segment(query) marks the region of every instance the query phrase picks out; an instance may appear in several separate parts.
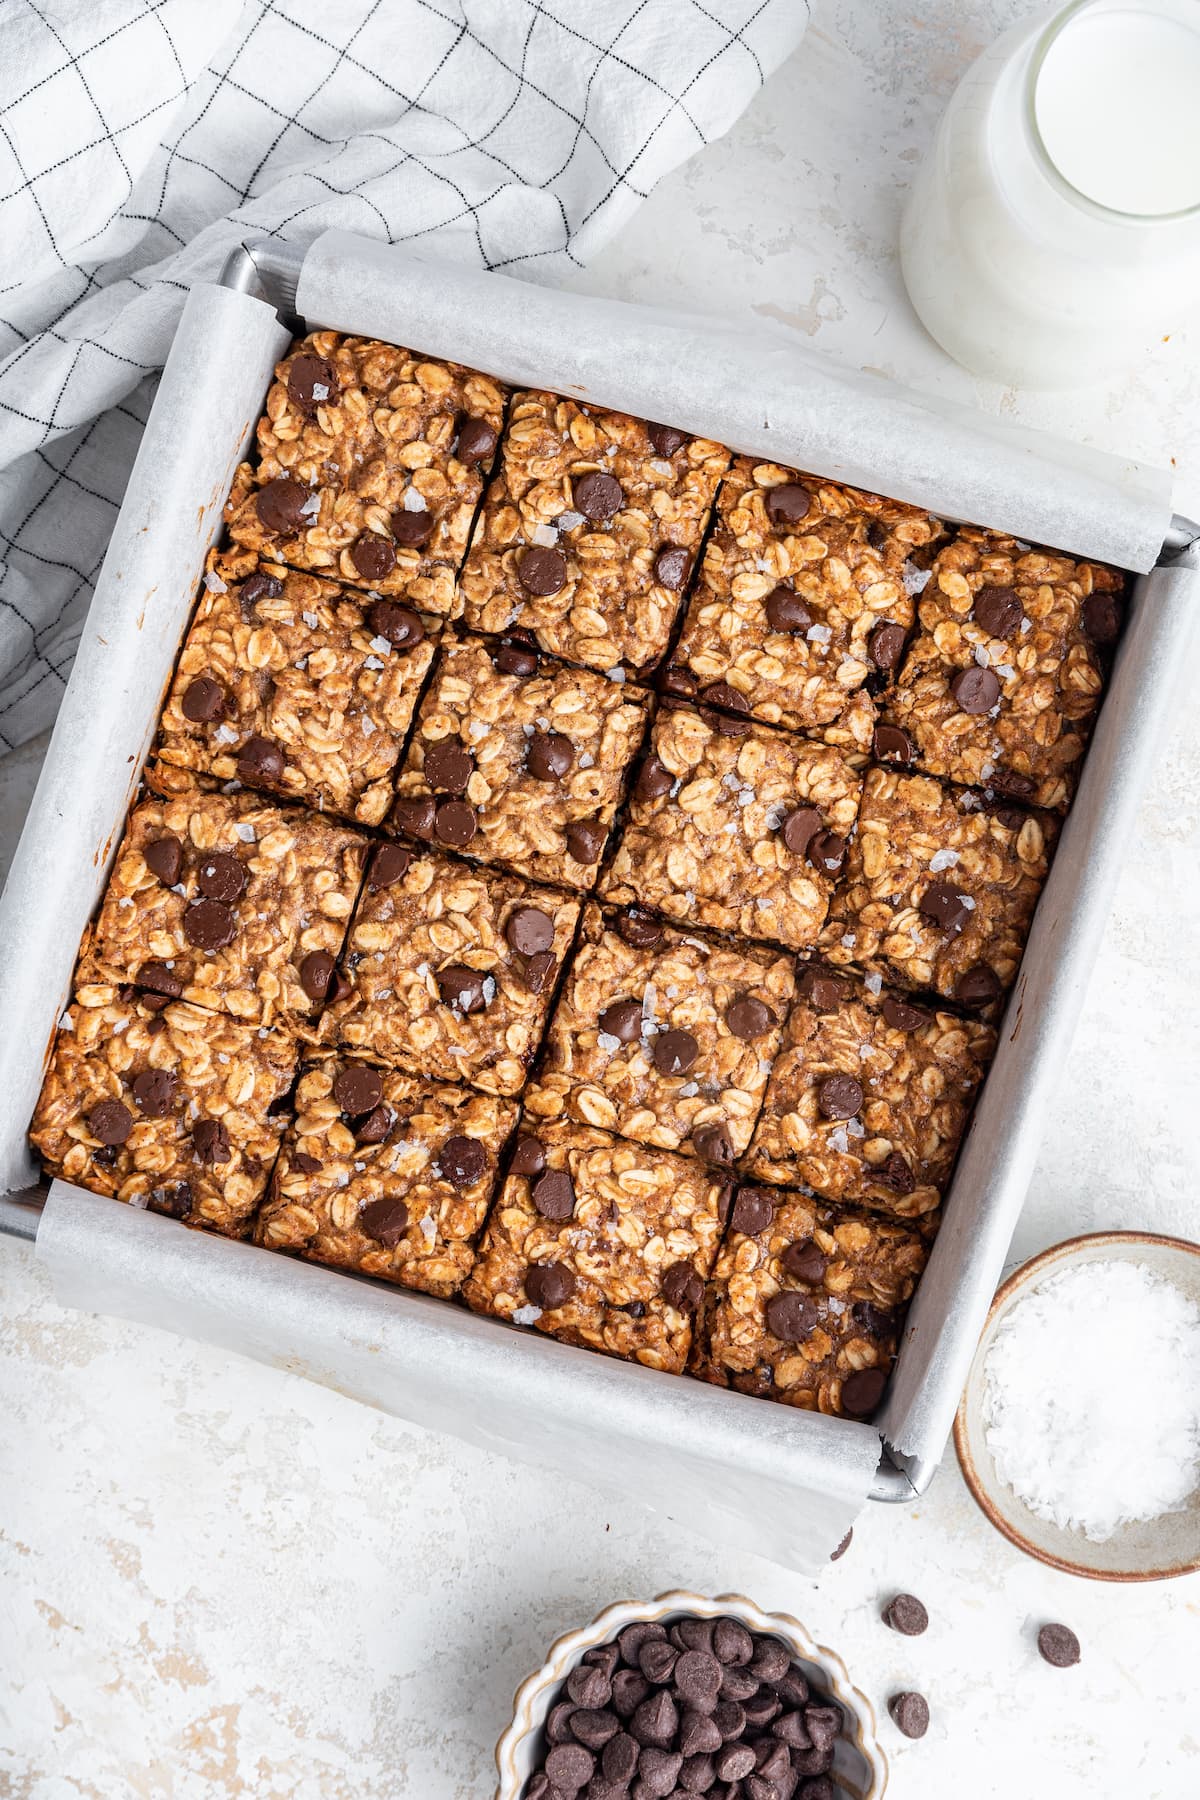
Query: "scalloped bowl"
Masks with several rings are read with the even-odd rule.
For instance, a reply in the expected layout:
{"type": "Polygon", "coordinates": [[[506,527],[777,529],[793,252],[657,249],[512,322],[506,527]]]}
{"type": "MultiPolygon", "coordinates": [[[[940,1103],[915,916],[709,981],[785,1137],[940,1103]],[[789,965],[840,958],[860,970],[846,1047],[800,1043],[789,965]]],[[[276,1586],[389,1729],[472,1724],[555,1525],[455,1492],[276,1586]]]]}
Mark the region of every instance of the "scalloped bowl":
{"type": "Polygon", "coordinates": [[[754,1632],[772,1634],[782,1641],[813,1681],[839,1703],[845,1716],[845,1727],[836,1747],[832,1777],[846,1800],[881,1800],[887,1785],[888,1765],[876,1738],[876,1721],[870,1702],[851,1682],[839,1655],[815,1643],[803,1625],[787,1614],[765,1612],[744,1596],[728,1594],[710,1598],[686,1591],[672,1591],[646,1602],[626,1601],[609,1605],[585,1627],[564,1634],[552,1646],[544,1664],[519,1687],[514,1700],[514,1717],[495,1749],[498,1777],[494,1800],[519,1800],[538,1758],[544,1721],[562,1682],[587,1649],[607,1642],[633,1621],[655,1621],[669,1625],[684,1616],[735,1617],[754,1632]]]}

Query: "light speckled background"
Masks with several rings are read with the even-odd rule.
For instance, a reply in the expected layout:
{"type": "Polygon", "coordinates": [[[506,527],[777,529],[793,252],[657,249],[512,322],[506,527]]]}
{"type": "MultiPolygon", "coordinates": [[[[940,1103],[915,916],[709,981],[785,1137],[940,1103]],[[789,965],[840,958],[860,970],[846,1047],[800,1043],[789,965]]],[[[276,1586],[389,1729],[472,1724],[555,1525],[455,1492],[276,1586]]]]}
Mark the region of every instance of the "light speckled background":
{"type": "MultiPolygon", "coordinates": [[[[817,1586],[731,1548],[720,1551],[640,1511],[419,1432],[287,1376],[152,1332],[57,1310],[27,1249],[0,1241],[0,1794],[15,1800],[344,1800],[480,1800],[490,1792],[490,1756],[513,1691],[552,1637],[613,1598],[681,1585],[742,1592],[800,1615],[879,1702],[897,1685],[922,1686],[935,1708],[931,1737],[910,1747],[885,1723],[896,1800],[1043,1796],[1057,1800],[1183,1800],[1200,1792],[1195,1670],[1200,1664],[1200,1577],[1159,1587],[1112,1589],[1060,1578],[1020,1559],[977,1515],[950,1460],[919,1507],[868,1510],[849,1555],[817,1586]],[[934,1621],[923,1640],[897,1639],[877,1622],[878,1603],[899,1585],[923,1595],[934,1621]],[[1059,1616],[1082,1636],[1084,1663],[1065,1673],[1043,1667],[1031,1645],[1036,1623],[1059,1616]]],[[[830,354],[1115,450],[1177,465],[1179,506],[1200,513],[1200,350],[1182,337],[1160,348],[1152,367],[1104,392],[1038,397],[979,384],[950,365],[918,330],[900,287],[892,245],[906,180],[962,67],[985,41],[1027,8],[1010,0],[821,0],[806,43],[732,135],[668,181],[578,285],[620,296],[775,318],[830,354]]],[[[1133,1225],[1200,1236],[1196,947],[1200,934],[1200,718],[1185,670],[1166,752],[1141,818],[1013,1254],[1085,1229],[1133,1225]]],[[[37,747],[0,766],[0,843],[10,849],[37,767],[37,747]]]]}

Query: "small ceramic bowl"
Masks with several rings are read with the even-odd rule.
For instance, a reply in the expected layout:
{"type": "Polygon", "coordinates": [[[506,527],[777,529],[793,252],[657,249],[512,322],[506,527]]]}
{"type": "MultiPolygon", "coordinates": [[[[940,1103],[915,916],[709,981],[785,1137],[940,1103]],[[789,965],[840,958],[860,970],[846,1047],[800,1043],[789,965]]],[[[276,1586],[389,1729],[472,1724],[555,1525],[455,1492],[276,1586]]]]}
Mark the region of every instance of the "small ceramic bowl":
{"type": "Polygon", "coordinates": [[[801,1623],[786,1614],[766,1613],[745,1597],[729,1594],[711,1598],[675,1590],[646,1602],[628,1601],[611,1604],[587,1626],[563,1635],[553,1644],[543,1666],[523,1683],[515,1695],[513,1720],[496,1747],[498,1779],[494,1800],[518,1800],[541,1755],[543,1723],[564,1679],[589,1648],[606,1643],[633,1621],[658,1621],[668,1626],[684,1616],[736,1618],[754,1632],[772,1634],[781,1640],[812,1681],[840,1704],[846,1719],[843,1734],[836,1746],[832,1776],[845,1800],[880,1800],[887,1786],[887,1761],[877,1742],[874,1712],[868,1700],[850,1681],[844,1664],[835,1653],[815,1643],[801,1623]]]}
{"type": "Polygon", "coordinates": [[[1120,1260],[1141,1264],[1200,1303],[1200,1245],[1176,1238],[1131,1232],[1114,1232],[1075,1237],[1049,1249],[1020,1267],[996,1292],[970,1371],[954,1427],[955,1450],[969,1491],[992,1524],[1018,1548],[1046,1564],[1069,1574],[1110,1581],[1145,1581],[1170,1578],[1200,1570],[1200,1491],[1193,1494],[1185,1510],[1125,1526],[1104,1542],[1094,1543],[1081,1532],[1062,1530],[1029,1510],[998,1476],[986,1440],[984,1408],[986,1358],[998,1328],[1019,1299],[1051,1275],[1085,1262],[1120,1260]]]}

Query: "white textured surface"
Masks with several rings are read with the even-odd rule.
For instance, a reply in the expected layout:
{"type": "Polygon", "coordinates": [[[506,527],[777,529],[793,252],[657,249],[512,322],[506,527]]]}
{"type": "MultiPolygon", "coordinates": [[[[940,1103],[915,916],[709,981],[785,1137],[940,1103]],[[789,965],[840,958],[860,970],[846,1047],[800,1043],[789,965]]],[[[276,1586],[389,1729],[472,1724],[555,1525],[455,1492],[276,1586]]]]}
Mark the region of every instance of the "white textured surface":
{"type": "MultiPolygon", "coordinates": [[[[910,1747],[885,1723],[896,1800],[1045,1796],[1058,1800],[1192,1800],[1200,1784],[1193,1668],[1200,1653],[1200,1577],[1149,1589],[1078,1583],[1025,1561],[983,1523],[950,1461],[920,1506],[867,1511],[848,1556],[817,1586],[733,1550],[719,1551],[648,1516],[401,1425],[299,1381],[154,1332],[56,1311],[26,1249],[0,1241],[0,1791],[20,1800],[416,1800],[482,1800],[511,1692],[555,1634],[614,1598],[678,1585],[747,1592],[766,1607],[790,1610],[845,1656],[853,1679],[880,1702],[898,1685],[922,1686],[935,1710],[930,1738],[910,1747]],[[878,1604],[899,1586],[920,1594],[933,1620],[924,1639],[898,1639],[877,1622],[878,1604]],[[1032,1650],[1033,1627],[1051,1617],[1073,1625],[1084,1645],[1079,1669],[1051,1671],[1032,1650]]],[[[1153,367],[1108,393],[1029,397],[975,384],[920,335],[899,289],[892,243],[903,186],[958,72],[976,48],[1026,8],[1019,0],[826,0],[802,49],[730,138],[671,179],[578,285],[623,296],[679,301],[778,318],[829,353],[1119,451],[1178,463],[1180,509],[1200,512],[1200,353],[1182,338],[1164,346],[1153,367]]],[[[1133,1225],[1200,1236],[1200,1156],[1194,1118],[1200,1043],[1194,973],[1200,930],[1200,719],[1186,670],[1167,752],[1141,818],[1014,1252],[1023,1255],[1074,1231],[1133,1225]]],[[[0,769],[0,832],[19,821],[37,759],[29,753],[0,769]]]]}

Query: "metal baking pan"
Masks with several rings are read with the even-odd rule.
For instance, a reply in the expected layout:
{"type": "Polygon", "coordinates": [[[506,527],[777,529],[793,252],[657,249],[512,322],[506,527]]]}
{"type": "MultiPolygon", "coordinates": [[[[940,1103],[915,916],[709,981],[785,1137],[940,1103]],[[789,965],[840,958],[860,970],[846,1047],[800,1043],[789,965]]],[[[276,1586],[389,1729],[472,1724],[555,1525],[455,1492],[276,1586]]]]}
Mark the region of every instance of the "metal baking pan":
{"type": "MultiPolygon", "coordinates": [[[[944,1448],[963,1380],[1024,1198],[1057,1076],[1066,1052],[1173,685],[1200,605],[1200,528],[1177,519],[1166,534],[1160,565],[1135,579],[1126,629],[1077,796],[1040,903],[997,1053],[947,1197],[943,1226],[912,1308],[884,1413],[875,1425],[881,1453],[869,1496],[879,1501],[908,1502],[928,1486],[944,1448]]],[[[65,818],[61,772],[84,752],[81,689],[100,672],[117,681],[139,653],[160,659],[160,700],[207,550],[220,531],[220,475],[204,495],[186,558],[191,583],[158,635],[137,639],[119,605],[124,569],[141,568],[136,536],[156,514],[149,484],[171,453],[159,427],[167,409],[190,382],[204,406],[206,371],[177,340],[155,405],[47,761],[58,769],[57,787],[48,772],[35,797],[0,907],[0,1007],[7,1023],[0,1064],[0,1186],[0,1231],[36,1240],[46,1187],[29,1181],[34,1170],[24,1138],[57,1014],[69,986],[78,932],[96,902],[120,835],[124,804],[65,818]],[[50,869],[60,883],[79,877],[75,913],[51,943],[37,906],[50,869]]],[[[715,1459],[744,1458],[746,1472],[768,1481],[771,1444],[828,1445],[830,1430],[862,1433],[870,1428],[724,1394],[573,1352],[529,1333],[501,1333],[520,1367],[544,1374],[559,1398],[621,1384],[622,1404],[662,1417],[691,1417],[721,1445],[715,1459]]],[[[365,1315],[399,1320],[411,1336],[434,1333],[486,1359],[497,1329],[452,1307],[292,1261],[175,1229],[170,1223],[120,1207],[116,1238],[126,1244],[164,1228],[163,1244],[192,1240],[197,1258],[227,1270],[244,1309],[258,1304],[252,1292],[328,1295],[330,1281],[365,1315]]],[[[304,327],[296,309],[302,259],[283,246],[264,243],[235,252],[221,278],[225,293],[275,313],[288,333],[304,327]]],[[[231,471],[252,434],[256,411],[225,410],[213,399],[212,432],[222,439],[220,469],[231,471]]],[[[443,1423],[469,1438],[513,1448],[519,1433],[467,1415],[443,1423]]],[[[127,739],[145,754],[158,718],[143,699],[127,739]]],[[[223,322],[211,358],[237,354],[238,314],[223,322]]],[[[162,514],[187,508],[186,484],[161,496],[162,514]]],[[[302,1368],[304,1360],[252,1344],[248,1353],[302,1368]]],[[[198,1324],[195,1331],[244,1348],[234,1332],[198,1324]]],[[[142,758],[134,748],[123,793],[127,802],[142,758]]],[[[980,420],[980,442],[996,439],[996,422],[980,420]]],[[[780,461],[801,461],[780,441],[773,450],[780,461]]],[[[416,1401],[405,1416],[434,1423],[416,1401]]],[[[138,629],[151,615],[143,593],[138,629]]],[[[117,1295],[113,1310],[134,1310],[117,1295]]]]}

